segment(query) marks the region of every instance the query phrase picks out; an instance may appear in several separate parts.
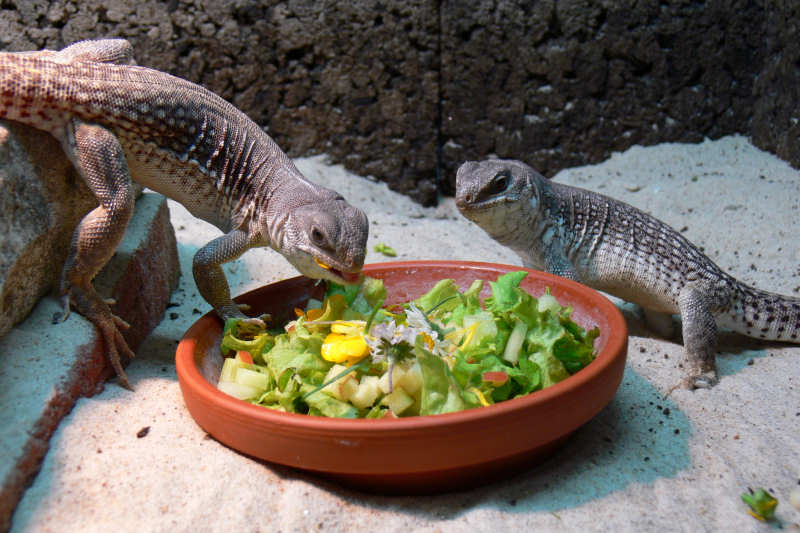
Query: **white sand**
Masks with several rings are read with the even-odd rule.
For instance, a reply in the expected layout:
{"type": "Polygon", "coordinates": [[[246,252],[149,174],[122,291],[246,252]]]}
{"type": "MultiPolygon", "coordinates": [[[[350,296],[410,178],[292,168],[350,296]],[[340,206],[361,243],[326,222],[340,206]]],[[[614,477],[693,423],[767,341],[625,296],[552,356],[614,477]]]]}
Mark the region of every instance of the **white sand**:
{"type": "MultiPolygon", "coordinates": [[[[191,419],[183,403],[172,363],[177,340],[207,306],[197,295],[190,272],[192,253],[219,233],[172,202],[171,207],[184,272],[164,321],[145,342],[127,371],[137,390],[133,394],[110,383],[100,395],[80,401],[54,434],[43,468],[19,505],[13,519],[13,531],[383,531],[455,532],[555,530],[580,531],[765,531],[770,529],[749,516],[738,496],[749,487],[767,487],[780,501],[777,514],[785,527],[799,527],[800,512],[787,503],[800,478],[800,347],[760,343],[732,334],[723,335],[718,363],[722,381],[712,390],[666,392],[680,380],[681,345],[657,338],[642,325],[634,306],[622,305],[631,333],[628,365],[622,385],[612,404],[574,436],[560,453],[539,467],[503,482],[460,493],[420,498],[375,497],[346,490],[306,474],[253,461],[211,440],[191,419]],[[138,430],[150,426],[147,437],[137,438],[138,430]]],[[[589,188],[628,201],[680,229],[729,272],[761,288],[798,295],[800,173],[778,159],[756,149],[742,137],[731,137],[698,145],[667,144],[649,148],[635,147],[599,165],[563,171],[556,180],[589,188]]],[[[389,260],[370,250],[380,241],[395,247],[401,259],[466,259],[520,264],[519,260],[457,214],[451,198],[435,209],[425,209],[375,183],[354,176],[320,158],[299,159],[298,166],[311,180],[331,186],[368,212],[371,222],[368,262],[389,260]]],[[[235,294],[296,274],[275,252],[256,250],[226,268],[235,294]]]]}

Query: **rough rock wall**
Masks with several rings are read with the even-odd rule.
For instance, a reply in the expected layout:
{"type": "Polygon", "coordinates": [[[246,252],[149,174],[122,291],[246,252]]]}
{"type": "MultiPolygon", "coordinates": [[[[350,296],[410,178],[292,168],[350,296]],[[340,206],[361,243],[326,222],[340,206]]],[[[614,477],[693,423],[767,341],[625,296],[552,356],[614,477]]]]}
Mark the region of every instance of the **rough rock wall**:
{"type": "Polygon", "coordinates": [[[775,153],[795,167],[800,169],[800,3],[794,0],[770,1],[763,30],[760,34],[765,51],[763,66],[754,84],[754,92],[755,100],[752,123],[749,132],[754,143],[761,148],[775,153]]]}
{"type": "Polygon", "coordinates": [[[797,3],[787,0],[557,0],[357,0],[352,2],[301,0],[88,0],[7,0],[0,5],[0,48],[11,50],[58,48],[85,37],[122,36],[133,41],[137,62],[199,82],[228,99],[263,126],[290,155],[325,153],[357,173],[372,175],[425,204],[435,203],[438,191],[452,193],[455,168],[465,159],[494,155],[524,159],[549,176],[564,167],[595,162],[632,145],[672,141],[692,141],[734,133],[752,134],[755,142],[800,166],[797,101],[800,82],[797,3]]]}
{"type": "Polygon", "coordinates": [[[751,29],[763,26],[764,12],[755,2],[720,0],[705,2],[656,1],[546,0],[480,0],[468,3],[444,1],[442,67],[444,166],[450,188],[454,187],[454,171],[459,162],[492,153],[502,157],[523,158],[549,176],[562,168],[595,162],[632,145],[672,141],[695,141],[746,130],[752,106],[753,81],[761,63],[760,35],[751,29]]]}
{"type": "Polygon", "coordinates": [[[430,0],[360,0],[352,3],[333,0],[244,1],[240,0],[137,1],[117,0],[65,1],[14,0],[0,3],[0,48],[5,50],[58,49],[76,40],[104,36],[119,36],[131,39],[138,64],[166,71],[202,84],[230,101],[265,128],[285,151],[293,155],[325,152],[359,174],[377,176],[391,187],[427,204],[436,201],[436,161],[438,94],[438,5],[430,0]]]}

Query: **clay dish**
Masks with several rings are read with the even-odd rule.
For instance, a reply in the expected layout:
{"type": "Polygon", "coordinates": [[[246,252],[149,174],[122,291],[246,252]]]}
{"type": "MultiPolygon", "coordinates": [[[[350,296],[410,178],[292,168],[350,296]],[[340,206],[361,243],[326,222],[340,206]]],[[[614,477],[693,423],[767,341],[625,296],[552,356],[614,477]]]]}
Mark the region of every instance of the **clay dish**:
{"type": "MultiPolygon", "coordinates": [[[[584,369],[560,383],[527,396],[481,408],[442,415],[373,420],[335,419],[279,412],[244,402],[219,392],[215,387],[223,361],[219,350],[222,322],[210,313],[199,319],[186,333],[178,345],[176,356],[177,373],[185,404],[197,423],[219,442],[252,457],[322,475],[358,489],[380,493],[428,493],[469,488],[521,470],[553,453],[569,435],[596,415],[613,397],[623,376],[627,347],[627,331],[623,317],[615,306],[600,293],[574,282],[531,269],[520,286],[537,297],[548,287],[561,304],[574,306],[573,319],[585,328],[599,326],[601,333],[595,344],[599,357],[584,369]]],[[[371,264],[363,268],[366,275],[383,279],[388,290],[387,305],[411,300],[427,291],[438,279],[453,278],[464,290],[476,278],[494,281],[499,275],[522,267],[484,263],[448,261],[412,261],[371,264]]],[[[251,306],[250,314],[271,313],[277,320],[286,321],[294,317],[293,308],[304,305],[309,296],[321,297],[321,287],[312,280],[299,277],[273,283],[242,295],[235,300],[251,306]]]]}

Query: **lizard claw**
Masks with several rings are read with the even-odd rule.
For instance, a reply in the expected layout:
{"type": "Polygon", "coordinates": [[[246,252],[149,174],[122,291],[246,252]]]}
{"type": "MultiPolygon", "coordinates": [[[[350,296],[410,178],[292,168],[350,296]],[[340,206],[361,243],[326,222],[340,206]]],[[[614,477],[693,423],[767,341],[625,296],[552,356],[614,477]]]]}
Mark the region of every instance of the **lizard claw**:
{"type": "Polygon", "coordinates": [[[261,317],[250,317],[246,318],[242,318],[239,322],[239,332],[247,335],[254,336],[262,333],[266,331],[266,323],[261,317]]]}
{"type": "MultiPolygon", "coordinates": [[[[122,364],[122,357],[129,359],[135,358],[135,353],[130,348],[122,335],[121,330],[129,329],[130,325],[123,319],[112,313],[106,302],[94,290],[91,286],[83,287],[72,285],[68,289],[63,300],[73,306],[78,312],[95,325],[104,341],[108,358],[118,378],[120,385],[129,390],[133,390],[122,364]]],[[[65,315],[69,314],[67,309],[65,315]]]]}
{"type": "Polygon", "coordinates": [[[70,311],[70,297],[68,292],[61,297],[61,301],[62,311],[54,313],[52,320],[52,324],[56,324],[64,322],[69,317],[70,311]]]}
{"type": "Polygon", "coordinates": [[[126,321],[120,317],[114,314],[111,314],[111,317],[115,325],[119,328],[126,330],[130,329],[130,324],[126,321]]]}

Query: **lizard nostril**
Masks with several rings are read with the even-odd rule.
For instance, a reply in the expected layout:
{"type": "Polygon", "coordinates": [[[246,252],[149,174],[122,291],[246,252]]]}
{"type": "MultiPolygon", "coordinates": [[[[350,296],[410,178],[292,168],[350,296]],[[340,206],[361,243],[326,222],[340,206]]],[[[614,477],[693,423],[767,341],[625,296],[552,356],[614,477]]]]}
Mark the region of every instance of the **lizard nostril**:
{"type": "Polygon", "coordinates": [[[468,203],[472,203],[473,201],[473,195],[471,194],[467,194],[465,197],[465,202],[468,203]]]}

